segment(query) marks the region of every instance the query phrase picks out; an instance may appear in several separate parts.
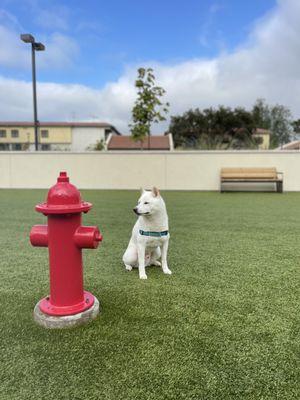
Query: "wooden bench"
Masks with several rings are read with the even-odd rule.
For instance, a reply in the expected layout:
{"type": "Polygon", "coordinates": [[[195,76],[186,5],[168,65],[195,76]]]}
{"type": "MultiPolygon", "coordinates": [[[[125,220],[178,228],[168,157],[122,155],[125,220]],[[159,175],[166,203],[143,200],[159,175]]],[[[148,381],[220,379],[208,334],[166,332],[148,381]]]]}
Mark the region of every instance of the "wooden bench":
{"type": "Polygon", "coordinates": [[[221,168],[221,192],[224,192],[223,187],[223,183],[255,183],[268,182],[276,183],[276,188],[277,192],[282,193],[283,191],[283,173],[277,172],[276,168],[221,168]]]}

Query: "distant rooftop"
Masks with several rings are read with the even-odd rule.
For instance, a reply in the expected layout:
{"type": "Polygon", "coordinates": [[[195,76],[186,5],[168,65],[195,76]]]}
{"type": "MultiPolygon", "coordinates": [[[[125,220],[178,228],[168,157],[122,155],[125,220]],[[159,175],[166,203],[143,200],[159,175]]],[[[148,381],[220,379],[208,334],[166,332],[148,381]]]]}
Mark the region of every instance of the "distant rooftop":
{"type": "Polygon", "coordinates": [[[107,146],[107,150],[142,150],[140,149],[149,150],[171,150],[172,148],[171,139],[170,135],[164,136],[150,136],[145,138],[142,143],[139,141],[135,141],[129,136],[122,136],[112,135],[109,139],[107,146]]]}
{"type": "MultiPolygon", "coordinates": [[[[112,125],[108,123],[104,122],[74,122],[50,121],[48,122],[39,122],[39,126],[44,127],[95,127],[110,128],[115,131],[120,136],[120,132],[112,125]]],[[[20,127],[33,127],[35,123],[28,121],[0,121],[0,126],[11,127],[17,126],[20,127]]]]}
{"type": "Polygon", "coordinates": [[[300,140],[294,140],[294,141],[287,143],[275,149],[276,150],[300,150],[300,140]]]}
{"type": "Polygon", "coordinates": [[[255,135],[270,135],[270,130],[261,128],[256,128],[253,133],[255,135]]]}

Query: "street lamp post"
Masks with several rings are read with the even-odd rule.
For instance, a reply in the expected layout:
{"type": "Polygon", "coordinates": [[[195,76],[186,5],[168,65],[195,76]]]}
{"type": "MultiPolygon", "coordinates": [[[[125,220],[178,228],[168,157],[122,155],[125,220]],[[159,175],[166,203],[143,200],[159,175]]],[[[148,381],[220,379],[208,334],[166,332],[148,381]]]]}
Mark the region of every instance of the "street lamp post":
{"type": "Polygon", "coordinates": [[[39,42],[35,42],[35,38],[30,34],[21,34],[20,37],[23,42],[32,44],[31,45],[32,65],[32,72],[33,94],[33,100],[34,118],[34,122],[35,144],[35,150],[38,151],[38,126],[37,105],[36,81],[36,70],[35,55],[35,51],[44,51],[45,49],[45,45],[39,42]]]}

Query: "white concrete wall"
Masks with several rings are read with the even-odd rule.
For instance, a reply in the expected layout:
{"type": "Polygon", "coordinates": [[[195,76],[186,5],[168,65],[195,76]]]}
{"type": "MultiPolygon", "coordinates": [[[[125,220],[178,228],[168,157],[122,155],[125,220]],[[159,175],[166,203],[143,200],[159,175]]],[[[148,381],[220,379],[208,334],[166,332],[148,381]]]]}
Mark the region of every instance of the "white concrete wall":
{"type": "Polygon", "coordinates": [[[90,147],[94,147],[97,141],[101,140],[105,140],[105,128],[99,127],[72,127],[72,138],[71,151],[80,152],[86,151],[90,147]]]}
{"type": "Polygon", "coordinates": [[[300,151],[207,151],[187,152],[150,152],[146,151],[128,152],[119,152],[92,152],[80,153],[40,152],[36,153],[26,152],[0,152],[0,188],[47,188],[55,182],[59,171],[66,170],[70,176],[72,182],[81,188],[96,189],[134,189],[156,185],[161,189],[192,190],[219,190],[220,168],[225,167],[275,167],[284,174],[284,191],[300,191],[300,151]]]}

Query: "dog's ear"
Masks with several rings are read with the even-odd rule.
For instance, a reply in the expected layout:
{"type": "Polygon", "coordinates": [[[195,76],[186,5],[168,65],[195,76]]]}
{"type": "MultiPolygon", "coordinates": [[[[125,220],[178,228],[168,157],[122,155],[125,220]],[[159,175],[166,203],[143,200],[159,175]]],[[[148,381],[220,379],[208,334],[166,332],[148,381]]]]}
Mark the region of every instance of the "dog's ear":
{"type": "Polygon", "coordinates": [[[141,187],[140,186],[140,191],[141,195],[146,191],[141,187]]]}
{"type": "Polygon", "coordinates": [[[157,187],[153,187],[152,189],[152,193],[154,196],[155,197],[161,196],[160,195],[160,193],[157,187]]]}

